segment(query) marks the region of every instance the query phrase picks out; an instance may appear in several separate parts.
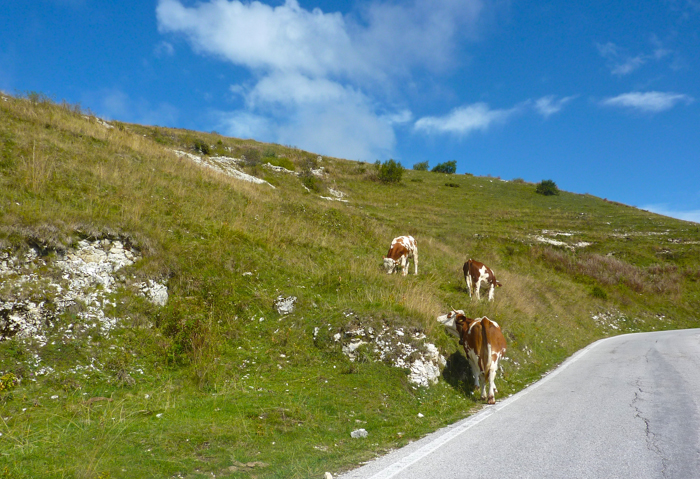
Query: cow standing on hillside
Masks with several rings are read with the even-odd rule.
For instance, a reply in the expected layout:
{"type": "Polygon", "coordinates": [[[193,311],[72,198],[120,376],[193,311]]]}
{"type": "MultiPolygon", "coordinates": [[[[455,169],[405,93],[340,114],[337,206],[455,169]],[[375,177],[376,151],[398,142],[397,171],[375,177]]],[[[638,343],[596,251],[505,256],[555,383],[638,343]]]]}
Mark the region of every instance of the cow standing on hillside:
{"type": "Polygon", "coordinates": [[[495,378],[498,367],[498,361],[506,352],[506,341],[498,324],[486,317],[474,319],[467,318],[463,310],[454,310],[449,313],[438,317],[437,321],[444,325],[449,332],[459,337],[464,349],[476,380],[477,386],[481,391],[481,400],[487,400],[488,404],[495,404],[495,378]],[[486,388],[488,382],[488,393],[486,388]]]}
{"type": "Polygon", "coordinates": [[[497,281],[495,275],[492,270],[482,263],[470,259],[464,263],[463,270],[468,291],[469,289],[470,299],[472,296],[472,289],[476,291],[477,300],[480,300],[480,289],[481,283],[489,285],[489,301],[493,301],[494,295],[494,291],[496,287],[502,287],[501,283],[497,281]]]}
{"type": "Polygon", "coordinates": [[[396,238],[392,241],[391,246],[386,256],[384,256],[384,267],[387,273],[392,274],[399,266],[403,271],[403,276],[408,275],[409,259],[413,259],[414,263],[415,274],[418,275],[418,262],[417,245],[415,239],[411,236],[401,236],[396,238]]]}

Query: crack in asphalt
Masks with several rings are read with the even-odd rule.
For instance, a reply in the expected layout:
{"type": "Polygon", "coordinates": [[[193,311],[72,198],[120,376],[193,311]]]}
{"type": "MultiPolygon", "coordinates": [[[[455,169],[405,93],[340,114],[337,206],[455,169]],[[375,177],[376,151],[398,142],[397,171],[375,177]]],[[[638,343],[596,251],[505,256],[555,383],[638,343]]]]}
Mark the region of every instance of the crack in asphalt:
{"type": "Polygon", "coordinates": [[[634,382],[637,388],[634,398],[630,404],[630,407],[634,409],[635,412],[634,417],[642,420],[645,425],[645,430],[647,449],[654,453],[661,459],[662,469],[661,471],[662,477],[666,478],[667,476],[666,472],[669,459],[665,457],[661,448],[656,444],[656,436],[652,431],[650,421],[647,417],[645,417],[642,411],[635,403],[645,400],[641,396],[644,392],[640,384],[641,380],[639,378],[634,382]]]}

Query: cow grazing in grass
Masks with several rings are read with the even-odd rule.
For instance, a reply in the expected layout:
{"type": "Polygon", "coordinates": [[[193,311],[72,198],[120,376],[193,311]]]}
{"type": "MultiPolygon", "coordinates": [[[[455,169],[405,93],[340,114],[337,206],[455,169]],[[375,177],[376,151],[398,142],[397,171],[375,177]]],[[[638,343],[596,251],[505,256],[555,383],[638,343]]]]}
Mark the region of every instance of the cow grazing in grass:
{"type": "Polygon", "coordinates": [[[449,332],[460,338],[460,342],[463,346],[476,380],[477,386],[481,391],[481,398],[491,404],[495,404],[495,396],[496,390],[494,381],[498,367],[498,361],[506,352],[506,342],[499,325],[495,322],[485,317],[475,319],[467,318],[463,310],[454,310],[449,313],[438,317],[437,321],[444,325],[449,332]]]}
{"type": "Polygon", "coordinates": [[[492,270],[482,263],[470,259],[464,263],[463,270],[468,291],[472,298],[472,290],[475,290],[477,299],[480,300],[480,288],[482,283],[486,284],[489,288],[489,294],[488,299],[493,302],[495,287],[502,287],[501,283],[497,281],[495,275],[492,270]]]}
{"type": "Polygon", "coordinates": [[[413,258],[415,274],[418,275],[418,257],[416,241],[412,236],[401,236],[396,238],[392,241],[391,246],[387,254],[384,258],[384,268],[388,274],[393,273],[399,266],[403,271],[404,276],[408,274],[409,260],[413,258]]]}

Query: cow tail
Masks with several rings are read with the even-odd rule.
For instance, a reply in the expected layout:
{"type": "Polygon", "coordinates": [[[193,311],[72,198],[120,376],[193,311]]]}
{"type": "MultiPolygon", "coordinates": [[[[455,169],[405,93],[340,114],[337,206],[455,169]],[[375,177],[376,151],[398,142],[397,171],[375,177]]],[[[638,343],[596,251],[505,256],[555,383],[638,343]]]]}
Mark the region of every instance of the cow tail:
{"type": "Polygon", "coordinates": [[[486,328],[489,322],[488,318],[483,317],[481,321],[482,341],[482,351],[486,352],[484,360],[484,372],[485,380],[487,380],[489,372],[491,367],[492,359],[492,349],[488,339],[486,328]]]}

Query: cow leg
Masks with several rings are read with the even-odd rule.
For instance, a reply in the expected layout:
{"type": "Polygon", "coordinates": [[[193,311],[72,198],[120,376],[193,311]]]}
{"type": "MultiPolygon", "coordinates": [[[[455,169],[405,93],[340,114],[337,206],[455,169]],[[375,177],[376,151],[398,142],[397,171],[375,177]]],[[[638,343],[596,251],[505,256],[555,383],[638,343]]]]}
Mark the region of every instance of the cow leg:
{"type": "MultiPolygon", "coordinates": [[[[495,404],[495,390],[496,392],[495,383],[495,378],[497,370],[497,361],[493,361],[490,368],[486,373],[486,381],[488,381],[488,396],[487,400],[488,404],[495,404]]],[[[486,397],[482,392],[482,400],[486,397]]]]}
{"type": "Polygon", "coordinates": [[[467,351],[467,355],[473,376],[474,376],[476,384],[476,389],[480,390],[482,394],[483,398],[485,398],[482,385],[484,382],[480,379],[483,375],[479,366],[479,359],[472,350],[467,351]]]}
{"type": "Polygon", "coordinates": [[[466,274],[465,276],[465,280],[467,285],[468,293],[469,291],[470,298],[472,298],[472,285],[473,287],[471,276],[470,274],[466,274]]]}
{"type": "Polygon", "coordinates": [[[414,270],[414,274],[417,275],[418,273],[418,257],[417,250],[413,252],[414,270]]]}
{"type": "Polygon", "coordinates": [[[405,256],[401,258],[402,274],[404,276],[406,276],[408,273],[409,262],[406,256],[405,256]]]}
{"type": "Polygon", "coordinates": [[[477,281],[475,287],[476,296],[478,301],[480,301],[480,289],[482,280],[481,276],[477,281]]]}
{"type": "Polygon", "coordinates": [[[490,286],[488,299],[490,300],[488,301],[493,301],[494,297],[494,293],[495,287],[492,283],[490,286]]]}

